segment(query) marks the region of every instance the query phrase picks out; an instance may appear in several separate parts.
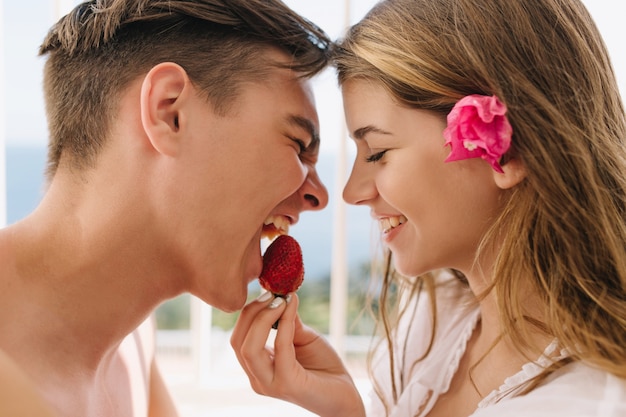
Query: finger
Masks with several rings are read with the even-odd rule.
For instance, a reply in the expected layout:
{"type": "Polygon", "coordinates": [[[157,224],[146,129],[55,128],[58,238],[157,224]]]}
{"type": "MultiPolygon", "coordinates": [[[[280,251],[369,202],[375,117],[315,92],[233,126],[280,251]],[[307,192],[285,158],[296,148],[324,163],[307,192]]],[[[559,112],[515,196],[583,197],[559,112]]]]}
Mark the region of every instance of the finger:
{"type": "Polygon", "coordinates": [[[249,331],[253,327],[253,323],[258,313],[269,305],[272,301],[274,297],[271,292],[262,292],[257,299],[245,306],[242,310],[233,330],[230,341],[237,359],[241,365],[243,369],[248,375],[252,384],[257,378],[249,372],[247,362],[242,355],[242,347],[249,331]]]}
{"type": "Polygon", "coordinates": [[[293,345],[293,339],[294,323],[297,318],[297,312],[299,304],[299,297],[294,293],[290,293],[285,298],[287,304],[283,313],[278,319],[279,327],[280,326],[286,326],[285,331],[281,331],[280,327],[278,329],[276,337],[276,341],[283,341],[289,345],[293,345]]]}
{"type": "Polygon", "coordinates": [[[230,338],[231,345],[235,350],[236,353],[243,342],[250,327],[258,312],[267,307],[274,298],[272,292],[265,291],[258,296],[255,300],[247,304],[241,311],[230,338]]]}
{"type": "Polygon", "coordinates": [[[294,340],[295,324],[297,317],[297,310],[299,303],[299,299],[295,293],[288,294],[289,301],[283,313],[279,319],[279,326],[274,343],[275,361],[275,366],[276,372],[280,375],[290,374],[293,370],[293,367],[297,365],[296,356],[293,340],[294,340]]]}
{"type": "Polygon", "coordinates": [[[321,337],[319,333],[303,323],[300,317],[297,314],[295,318],[294,329],[294,338],[293,343],[296,347],[300,346],[304,346],[310,344],[314,342],[321,337]]]}
{"type": "Polygon", "coordinates": [[[272,325],[280,316],[283,312],[286,306],[285,300],[280,297],[275,297],[271,303],[265,308],[258,312],[251,323],[240,346],[238,358],[251,379],[253,378],[257,381],[264,387],[270,385],[274,377],[274,360],[275,354],[266,345],[271,329],[272,325]]]}
{"type": "Polygon", "coordinates": [[[299,298],[293,293],[291,299],[279,321],[278,331],[274,343],[274,377],[277,382],[284,381],[287,387],[292,386],[294,378],[298,379],[298,375],[303,376],[304,369],[299,361],[294,344],[294,337],[296,330],[296,325],[298,318],[298,310],[299,298]]]}

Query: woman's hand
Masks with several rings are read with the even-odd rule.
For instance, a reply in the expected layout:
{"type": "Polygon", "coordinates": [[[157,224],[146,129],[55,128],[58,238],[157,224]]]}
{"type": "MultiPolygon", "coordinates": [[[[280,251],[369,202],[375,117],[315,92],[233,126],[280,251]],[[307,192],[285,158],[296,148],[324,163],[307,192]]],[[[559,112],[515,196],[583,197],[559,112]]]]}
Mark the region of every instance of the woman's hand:
{"type": "Polygon", "coordinates": [[[308,327],[303,325],[297,314],[298,298],[296,294],[289,294],[286,299],[265,295],[244,307],[234,329],[231,339],[231,344],[241,365],[249,377],[252,387],[257,393],[291,402],[321,416],[364,416],[365,412],[361,398],[351,378],[338,355],[323,337],[308,327]],[[277,319],[279,323],[273,347],[266,345],[272,326],[277,319]]]}

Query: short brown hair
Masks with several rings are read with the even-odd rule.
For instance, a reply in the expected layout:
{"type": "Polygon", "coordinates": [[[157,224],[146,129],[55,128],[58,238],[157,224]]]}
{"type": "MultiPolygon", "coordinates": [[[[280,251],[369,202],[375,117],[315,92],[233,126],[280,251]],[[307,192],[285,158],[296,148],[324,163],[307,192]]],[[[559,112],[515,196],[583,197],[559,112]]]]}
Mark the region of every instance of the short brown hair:
{"type": "Polygon", "coordinates": [[[68,153],[76,167],[91,166],[106,137],[116,112],[119,95],[131,81],[161,62],[174,62],[182,66],[218,112],[224,113],[239,91],[242,81],[263,80],[263,75],[275,63],[263,58],[268,48],[277,48],[292,57],[289,68],[307,78],[314,75],[327,66],[330,40],[319,27],[295,13],[279,0],[94,0],[82,3],[51,28],[38,53],[48,56],[44,71],[44,88],[50,135],[48,158],[48,177],[53,177],[63,151],[68,153]]]}

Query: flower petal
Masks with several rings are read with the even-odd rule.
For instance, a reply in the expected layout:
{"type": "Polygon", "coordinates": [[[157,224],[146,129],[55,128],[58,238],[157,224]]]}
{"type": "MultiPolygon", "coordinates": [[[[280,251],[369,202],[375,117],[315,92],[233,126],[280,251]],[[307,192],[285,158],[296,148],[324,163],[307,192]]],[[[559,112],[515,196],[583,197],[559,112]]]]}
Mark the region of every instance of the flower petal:
{"type": "Polygon", "coordinates": [[[485,160],[498,172],[503,172],[499,162],[500,158],[507,152],[511,144],[512,128],[506,116],[507,108],[496,96],[470,95],[458,101],[447,116],[447,126],[444,130],[443,135],[446,140],[445,145],[450,145],[451,151],[445,161],[447,162],[479,157],[485,160]]]}

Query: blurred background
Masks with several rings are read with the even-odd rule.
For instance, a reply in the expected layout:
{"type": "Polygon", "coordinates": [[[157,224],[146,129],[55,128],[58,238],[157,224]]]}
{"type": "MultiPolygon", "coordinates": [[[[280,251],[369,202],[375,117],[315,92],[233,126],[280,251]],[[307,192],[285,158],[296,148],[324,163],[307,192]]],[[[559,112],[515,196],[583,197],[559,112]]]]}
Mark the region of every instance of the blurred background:
{"type": "MultiPolygon", "coordinates": [[[[331,202],[325,211],[304,214],[290,233],[300,242],[303,249],[306,277],[300,292],[300,314],[305,322],[326,335],[343,356],[354,375],[358,386],[364,393],[369,389],[365,367],[365,355],[370,346],[373,324],[370,315],[364,308],[370,288],[370,259],[381,252],[376,243],[377,227],[373,227],[367,208],[347,206],[342,202],[340,194],[353,158],[353,146],[346,138],[341,102],[333,70],[329,69],[313,80],[321,126],[322,150],[318,170],[331,195],[331,202]]],[[[51,25],[79,2],[71,0],[0,1],[0,212],[0,225],[13,223],[33,211],[44,191],[43,173],[45,166],[47,131],[41,88],[43,61],[37,57],[38,47],[51,25]]],[[[159,361],[183,416],[217,415],[234,416],[253,410],[258,416],[312,415],[289,404],[255,395],[251,390],[231,351],[228,340],[237,315],[217,311],[185,294],[164,303],[156,312],[159,361]]],[[[359,20],[377,1],[371,0],[284,0],[288,5],[323,28],[334,39],[340,37],[347,26],[359,20]]],[[[626,3],[609,0],[585,0],[586,4],[603,34],[613,61],[622,95],[626,93],[626,55],[621,44],[626,35],[623,19],[626,14],[626,3]]],[[[250,285],[250,299],[259,295],[258,284],[250,285]]]]}

